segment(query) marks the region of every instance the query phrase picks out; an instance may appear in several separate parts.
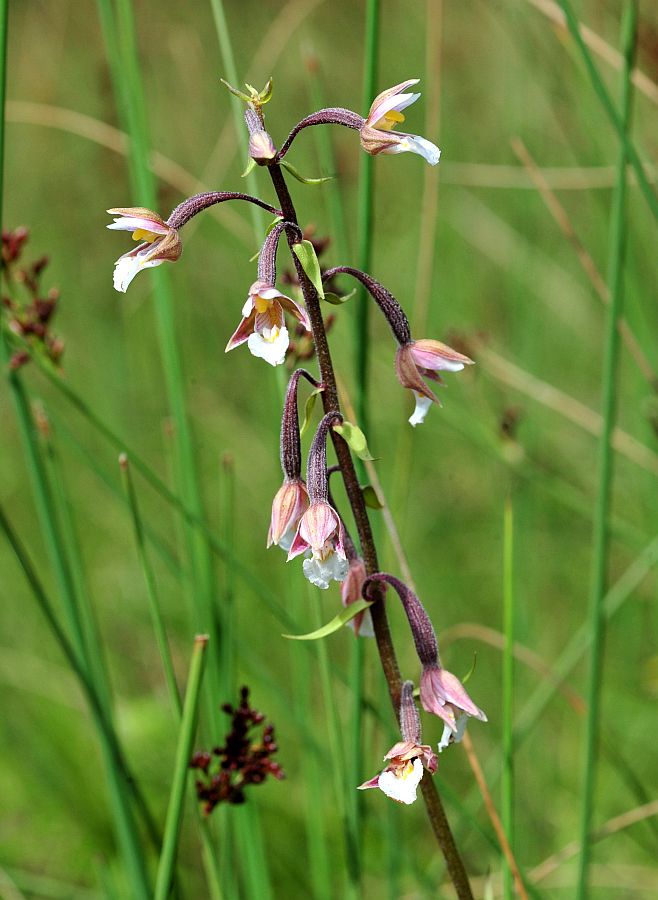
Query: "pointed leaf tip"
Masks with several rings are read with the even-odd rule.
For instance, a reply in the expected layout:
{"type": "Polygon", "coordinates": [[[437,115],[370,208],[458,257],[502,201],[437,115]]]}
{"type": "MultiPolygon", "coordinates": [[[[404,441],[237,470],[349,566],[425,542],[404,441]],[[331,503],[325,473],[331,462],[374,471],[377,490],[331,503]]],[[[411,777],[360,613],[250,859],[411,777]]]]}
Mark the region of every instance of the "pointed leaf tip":
{"type": "Polygon", "coordinates": [[[361,613],[370,607],[372,603],[365,600],[359,600],[350,604],[346,607],[328,623],[313,632],[301,635],[296,635],[284,634],[282,636],[288,639],[299,640],[318,640],[329,636],[338,630],[361,613]]]}
{"type": "Polygon", "coordinates": [[[333,426],[333,430],[340,434],[355,454],[361,459],[365,461],[371,461],[375,459],[370,453],[365,435],[359,427],[347,421],[343,421],[342,424],[333,426]]]}
{"type": "Polygon", "coordinates": [[[303,240],[300,242],[293,244],[293,249],[305,273],[315,288],[320,298],[324,299],[324,293],[319,262],[313,246],[311,242],[307,240],[303,240]]]}

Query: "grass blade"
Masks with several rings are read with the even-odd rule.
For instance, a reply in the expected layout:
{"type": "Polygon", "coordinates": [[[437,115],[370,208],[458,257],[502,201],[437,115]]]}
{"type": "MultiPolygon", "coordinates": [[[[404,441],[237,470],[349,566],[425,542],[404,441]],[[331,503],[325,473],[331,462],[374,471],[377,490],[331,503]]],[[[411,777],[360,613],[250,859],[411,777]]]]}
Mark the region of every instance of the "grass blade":
{"type": "Polygon", "coordinates": [[[147,591],[150,613],[170,698],[175,711],[180,715],[182,710],[169,643],[160,605],[154,573],[146,550],[144,529],[130,468],[128,457],[123,453],[118,460],[132,521],[137,552],[147,591]]]}
{"type": "MultiPolygon", "coordinates": [[[[513,729],[514,657],[513,649],[515,637],[514,618],[514,521],[511,493],[506,500],[504,511],[503,568],[503,608],[505,644],[503,660],[502,711],[503,753],[501,820],[512,854],[514,854],[514,740],[513,729]]],[[[505,900],[510,900],[513,896],[513,881],[511,869],[504,858],[503,863],[503,892],[505,900]]]]}
{"type": "Polygon", "coordinates": [[[158,867],[154,896],[155,900],[167,900],[172,880],[182,819],[185,788],[195,731],[206,649],[209,637],[199,634],[195,639],[189,673],[178,740],[174,770],[165,826],[162,850],[158,867]]]}
{"type": "MultiPolygon", "coordinates": [[[[599,448],[598,475],[598,493],[595,511],[593,541],[592,577],[588,619],[588,626],[591,642],[587,695],[587,714],[583,758],[583,778],[580,833],[581,844],[577,896],[582,900],[588,895],[588,880],[591,855],[591,835],[597,767],[604,643],[604,619],[603,602],[607,575],[609,544],[608,520],[611,498],[614,458],[611,442],[616,413],[616,383],[619,343],[618,321],[621,311],[623,292],[623,264],[625,242],[626,168],[629,157],[629,143],[627,139],[630,128],[632,89],[631,77],[635,50],[637,26],[637,0],[630,0],[626,7],[623,23],[622,40],[624,61],[620,123],[620,144],[616,185],[613,197],[609,235],[609,261],[608,280],[610,299],[602,379],[602,415],[603,423],[599,448]]],[[[567,4],[563,4],[568,20],[567,4]]]]}

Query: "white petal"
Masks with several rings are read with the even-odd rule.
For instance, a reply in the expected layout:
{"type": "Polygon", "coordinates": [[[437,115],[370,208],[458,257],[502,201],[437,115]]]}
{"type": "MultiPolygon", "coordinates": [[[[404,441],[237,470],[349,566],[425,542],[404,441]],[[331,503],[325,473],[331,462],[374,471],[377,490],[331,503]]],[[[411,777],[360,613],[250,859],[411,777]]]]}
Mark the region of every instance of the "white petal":
{"type": "Polygon", "coordinates": [[[379,775],[378,786],[388,797],[404,804],[412,804],[416,799],[417,787],[423,775],[423,768],[421,760],[416,758],[413,762],[412,766],[401,775],[397,774],[394,770],[386,770],[379,775]]]}
{"type": "Polygon", "coordinates": [[[412,391],[416,398],[416,405],[413,413],[408,421],[413,426],[423,423],[426,415],[433,402],[430,398],[426,397],[418,392],[412,391]]]}
{"type": "Polygon", "coordinates": [[[150,219],[135,217],[123,216],[119,218],[115,218],[113,223],[105,227],[111,230],[123,230],[130,231],[143,230],[155,234],[166,234],[168,229],[166,226],[162,226],[150,219]]]}
{"type": "Polygon", "coordinates": [[[323,560],[315,557],[303,560],[303,572],[306,578],[313,584],[322,589],[328,589],[330,580],[343,581],[347,575],[349,564],[347,560],[342,558],[335,551],[323,560]]]}
{"type": "Polygon", "coordinates": [[[118,259],[115,264],[113,279],[114,288],[118,291],[125,293],[129,285],[135,276],[143,269],[160,265],[164,260],[160,259],[143,261],[139,255],[126,254],[118,259]]]}
{"type": "Polygon", "coordinates": [[[468,721],[468,714],[456,715],[456,730],[454,731],[447,725],[445,725],[441,739],[438,745],[439,753],[453,742],[461,742],[465,732],[468,721]]]}
{"type": "Polygon", "coordinates": [[[298,523],[296,522],[290,526],[286,532],[280,538],[277,545],[283,550],[287,552],[289,551],[296,533],[298,523]]]}
{"type": "Polygon", "coordinates": [[[285,361],[285,357],[289,342],[288,331],[286,327],[279,329],[267,329],[262,333],[254,333],[249,336],[247,344],[250,351],[254,356],[264,359],[273,366],[280,365],[285,361]]]}
{"type": "Polygon", "coordinates": [[[434,144],[428,140],[420,136],[399,133],[397,136],[400,140],[386,148],[382,153],[398,154],[404,152],[413,152],[422,156],[430,165],[434,165],[438,164],[441,153],[440,149],[434,144]]]}
{"type": "Polygon", "coordinates": [[[400,112],[416,101],[422,95],[419,93],[402,93],[404,94],[391,95],[377,105],[375,112],[376,119],[373,118],[372,127],[377,128],[380,121],[387,113],[394,110],[400,112]]]}

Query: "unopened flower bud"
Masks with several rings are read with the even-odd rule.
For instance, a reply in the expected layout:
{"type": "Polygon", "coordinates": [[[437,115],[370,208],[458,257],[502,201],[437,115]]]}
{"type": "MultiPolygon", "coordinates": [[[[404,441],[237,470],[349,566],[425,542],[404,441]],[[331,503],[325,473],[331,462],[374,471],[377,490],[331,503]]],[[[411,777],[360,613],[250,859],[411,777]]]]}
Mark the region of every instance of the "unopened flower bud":
{"type": "Polygon", "coordinates": [[[264,130],[259,130],[251,133],[249,139],[249,156],[260,165],[267,165],[276,155],[276,148],[270,134],[264,130]]]}

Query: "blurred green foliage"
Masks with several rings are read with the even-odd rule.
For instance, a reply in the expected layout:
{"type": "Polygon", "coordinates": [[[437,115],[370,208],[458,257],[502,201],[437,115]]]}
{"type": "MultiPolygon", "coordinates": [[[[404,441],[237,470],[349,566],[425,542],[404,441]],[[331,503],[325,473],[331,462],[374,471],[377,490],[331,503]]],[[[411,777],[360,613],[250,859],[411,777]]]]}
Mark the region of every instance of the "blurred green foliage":
{"type": "MultiPolygon", "coordinates": [[[[502,624],[502,525],[504,497],[511,491],[515,510],[517,638],[549,667],[586,617],[597,444],[579,410],[569,417],[569,398],[599,409],[604,307],[509,145],[519,136],[540,167],[571,172],[572,188],[557,191],[576,233],[602,272],[606,270],[607,230],[617,142],[565,30],[555,26],[530,2],[429,2],[382,5],[380,88],[422,75],[421,90],[437,95],[426,79],[427,10],[440,15],[440,129],[423,130],[424,98],[409,111],[406,127],[440,144],[438,212],[426,337],[463,340],[479,364],[460,376],[448,376],[443,409],[432,409],[423,428],[409,429],[410,397],[396,383],[389,329],[373,311],[368,443],[421,597],[435,621],[446,667],[463,675],[478,655],[469,691],[490,718],[470,731],[495,799],[501,763],[501,651],[489,637],[502,624]],[[525,375],[518,390],[499,377],[512,370],[492,362],[491,352],[562,392],[557,410],[525,375]]],[[[125,238],[105,231],[107,207],[139,204],[129,191],[125,154],[110,148],[118,122],[95,6],[63,0],[10,4],[5,226],[30,228],[29,254],[50,256],[43,284],[62,291],[53,330],[65,340],[65,381],[167,481],[172,470],[172,442],[154,325],[151,273],[141,274],[124,297],[112,291],[112,261],[127,249],[125,238]]],[[[339,589],[307,592],[298,564],[265,547],[271,499],[281,482],[277,450],[281,387],[272,369],[242,348],[223,356],[255,272],[250,211],[234,207],[201,216],[183,232],[184,255],[169,271],[174,291],[177,334],[208,522],[231,541],[239,560],[269,586],[302,634],[336,615],[339,589]],[[226,521],[226,454],[235,460],[234,518],[226,521]]],[[[5,869],[28,897],[111,896],[117,865],[99,751],[81,693],[46,627],[7,546],[0,541],[0,682],[4,704],[0,722],[0,886],[5,869]]],[[[23,373],[28,389],[50,419],[115,693],[119,734],[159,822],[164,820],[176,744],[176,721],[168,700],[128,512],[121,498],[117,453],[29,363],[23,373]]],[[[312,890],[304,823],[313,796],[332,860],[340,865],[342,842],[315,648],[282,639],[286,627],[244,581],[234,576],[236,683],[249,683],[253,703],[275,723],[287,782],[268,782],[249,797],[262,818],[275,896],[303,896],[312,890]],[[310,786],[306,758],[311,754],[323,779],[310,786]],[[301,658],[312,682],[299,683],[301,658]]],[[[198,188],[241,190],[243,169],[208,3],[134,4],[161,214],[198,188]]],[[[362,6],[347,1],[250,2],[226,5],[237,64],[244,80],[261,86],[272,73],[275,93],[265,112],[276,143],[311,109],[312,79],[318,79],[327,104],[361,110],[362,6]]],[[[603,691],[604,746],[594,818],[599,825],[656,795],[652,706],[657,690],[655,576],[651,573],[634,591],[608,628],[603,691]]],[[[577,831],[582,716],[558,693],[518,750],[515,767],[516,857],[527,872],[573,839],[577,831]]],[[[657,533],[656,395],[623,349],[619,395],[619,426],[647,449],[645,466],[621,452],[616,455],[610,580],[613,584],[657,533]]],[[[376,159],[373,274],[391,289],[413,318],[420,229],[425,226],[433,173],[411,154],[376,159]]],[[[397,808],[373,791],[365,797],[362,839],[366,896],[436,896],[443,871],[420,807],[397,808]],[[394,838],[394,862],[381,852],[394,838]]],[[[649,361],[657,369],[655,224],[638,192],[630,188],[624,313],[649,361]]],[[[630,897],[657,890],[656,831],[648,820],[616,833],[594,849],[596,897],[630,897]]],[[[5,389],[0,396],[0,499],[26,543],[51,597],[57,594],[37,522],[13,410],[5,389]]],[[[484,877],[499,868],[499,853],[470,820],[492,830],[464,755],[456,747],[440,759],[439,776],[448,787],[448,809],[471,873],[484,877]]],[[[162,556],[150,550],[180,685],[186,676],[193,629],[189,595],[162,556]]],[[[366,713],[363,770],[345,775],[355,785],[375,772],[397,734],[382,694],[377,653],[367,646],[365,697],[380,715],[366,713]]],[[[335,128],[332,138],[348,230],[344,243],[355,254],[355,202],[360,148],[354,132],[335,128]]],[[[182,552],[176,512],[138,479],[141,514],[176,560],[182,552]]],[[[190,802],[179,855],[183,896],[204,896],[199,844],[190,802]]],[[[301,219],[323,237],[329,230],[328,187],[291,182],[301,219]]],[[[351,303],[333,308],[332,350],[342,379],[352,393],[351,303]]],[[[350,700],[345,683],[352,633],[345,629],[327,639],[338,715],[344,719],[350,700]]],[[[647,160],[658,154],[655,99],[636,93],[634,139],[647,160]]],[[[603,39],[617,46],[620,3],[588,1],[577,12],[603,39]]],[[[642,9],[638,68],[658,81],[658,13],[642,9]]],[[[298,137],[289,158],[302,173],[323,176],[316,137],[309,130],[298,137]]],[[[404,677],[419,678],[406,624],[391,597],[389,607],[404,677]]],[[[545,674],[518,661],[515,700],[520,710],[545,674]]],[[[372,511],[384,569],[400,573],[380,512],[372,511]]],[[[574,882],[572,861],[551,876],[546,896],[568,896],[574,882]]],[[[616,72],[597,58],[609,89],[618,97],[616,72]]],[[[262,198],[274,200],[266,173],[256,171],[262,198]]],[[[424,739],[436,743],[441,724],[426,720],[424,739]]],[[[578,666],[569,683],[582,693],[584,672],[578,666]]],[[[201,735],[221,741],[201,714],[201,735]]],[[[335,241],[322,261],[354,263],[336,257],[335,241]]],[[[232,574],[217,561],[220,589],[232,574]]]]}

